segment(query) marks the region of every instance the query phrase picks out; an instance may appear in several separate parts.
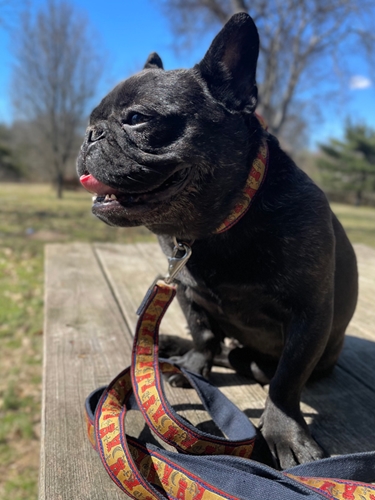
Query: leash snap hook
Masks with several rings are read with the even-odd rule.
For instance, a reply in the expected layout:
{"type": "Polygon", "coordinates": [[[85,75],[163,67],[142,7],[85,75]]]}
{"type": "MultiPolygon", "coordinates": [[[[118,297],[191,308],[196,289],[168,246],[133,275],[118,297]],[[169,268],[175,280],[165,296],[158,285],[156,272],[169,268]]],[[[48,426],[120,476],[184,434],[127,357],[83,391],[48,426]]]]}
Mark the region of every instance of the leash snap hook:
{"type": "Polygon", "coordinates": [[[168,261],[168,268],[166,276],[160,275],[157,276],[148,290],[142,302],[137,311],[137,315],[140,316],[144,311],[155,285],[156,285],[159,280],[163,280],[166,284],[170,285],[174,280],[176,276],[181,270],[185,265],[187,261],[190,257],[192,253],[192,250],[190,245],[184,242],[179,242],[175,237],[173,238],[174,246],[171,257],[167,257],[168,261]]]}
{"type": "Polygon", "coordinates": [[[172,254],[168,259],[168,270],[166,275],[164,278],[165,283],[171,284],[176,276],[186,264],[192,253],[191,247],[187,243],[179,241],[175,237],[173,238],[174,246],[172,254]]]}

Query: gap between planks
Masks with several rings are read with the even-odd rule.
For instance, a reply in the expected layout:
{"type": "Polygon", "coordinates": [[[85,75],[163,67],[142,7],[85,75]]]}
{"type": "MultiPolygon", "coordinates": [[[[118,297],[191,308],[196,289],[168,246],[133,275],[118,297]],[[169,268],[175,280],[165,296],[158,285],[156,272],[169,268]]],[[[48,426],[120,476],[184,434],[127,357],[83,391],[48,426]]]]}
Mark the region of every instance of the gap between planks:
{"type": "MultiPolygon", "coordinates": [[[[103,244],[77,244],[47,245],[45,267],[46,272],[45,301],[45,341],[40,488],[39,499],[70,500],[74,498],[97,500],[114,500],[126,497],[109,479],[95,453],[91,450],[86,437],[82,403],[88,393],[95,388],[108,382],[130,362],[131,338],[137,318],[135,312],[148,287],[158,272],[166,270],[167,261],[156,244],[121,245],[103,244]]],[[[375,271],[375,251],[360,244],[356,249],[359,258],[360,284],[360,300],[357,312],[348,330],[349,338],[338,366],[331,375],[322,381],[309,384],[302,396],[302,408],[318,441],[332,454],[373,450],[375,446],[375,427],[372,420],[375,412],[374,383],[374,313],[370,305],[374,293],[375,271]]],[[[212,377],[213,382],[256,423],[264,407],[266,392],[262,387],[225,369],[215,367],[212,377]]],[[[185,320],[175,300],[162,323],[162,331],[186,336],[185,320]]],[[[167,397],[182,408],[188,403],[194,408],[200,407],[193,390],[172,389],[166,384],[167,397]]],[[[203,411],[194,409],[185,414],[194,423],[204,423],[208,417],[203,411]]]]}
{"type": "MultiPolygon", "coordinates": [[[[331,376],[322,381],[309,384],[302,396],[302,409],[308,422],[312,422],[312,430],[320,442],[330,453],[339,454],[351,451],[369,450],[375,448],[375,433],[372,444],[368,433],[372,428],[371,419],[375,409],[372,385],[375,376],[366,356],[366,352],[371,357],[367,341],[374,351],[373,337],[369,328],[363,338],[354,338],[353,334],[359,337],[358,332],[355,328],[349,331],[351,335],[344,350],[338,367],[331,376]],[[347,441],[342,440],[343,432],[348,435],[347,441]]],[[[133,329],[136,321],[135,311],[150,284],[156,275],[166,270],[167,261],[157,244],[140,244],[128,246],[105,244],[96,244],[95,250],[122,309],[128,318],[128,323],[133,329]]],[[[212,377],[214,383],[257,424],[265,402],[267,391],[257,384],[235,374],[229,370],[214,367],[212,377]]],[[[163,333],[172,333],[187,336],[184,316],[175,301],[163,320],[161,328],[163,333]]],[[[362,246],[358,249],[360,270],[368,276],[368,268],[375,273],[375,251],[362,246]]],[[[165,387],[169,397],[174,398],[174,390],[165,387]]],[[[368,292],[365,282],[361,287],[362,296],[368,292]]],[[[357,314],[357,321],[361,321],[361,315],[357,314]]]]}

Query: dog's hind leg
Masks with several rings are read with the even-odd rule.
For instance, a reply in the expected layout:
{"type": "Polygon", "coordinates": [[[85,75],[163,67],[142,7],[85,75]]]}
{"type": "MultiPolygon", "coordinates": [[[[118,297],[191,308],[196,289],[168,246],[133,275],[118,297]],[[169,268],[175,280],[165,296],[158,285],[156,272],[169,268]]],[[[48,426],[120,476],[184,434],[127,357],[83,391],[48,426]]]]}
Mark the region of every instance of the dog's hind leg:
{"type": "Polygon", "coordinates": [[[261,355],[252,349],[247,347],[237,347],[228,351],[228,361],[229,367],[233,368],[238,373],[247,377],[250,377],[262,385],[266,385],[269,384],[275,373],[277,368],[278,361],[273,358],[261,355]]]}
{"type": "Polygon", "coordinates": [[[192,349],[194,345],[192,340],[179,337],[178,335],[160,334],[159,337],[159,356],[163,358],[169,358],[177,356],[182,356],[192,349]]]}

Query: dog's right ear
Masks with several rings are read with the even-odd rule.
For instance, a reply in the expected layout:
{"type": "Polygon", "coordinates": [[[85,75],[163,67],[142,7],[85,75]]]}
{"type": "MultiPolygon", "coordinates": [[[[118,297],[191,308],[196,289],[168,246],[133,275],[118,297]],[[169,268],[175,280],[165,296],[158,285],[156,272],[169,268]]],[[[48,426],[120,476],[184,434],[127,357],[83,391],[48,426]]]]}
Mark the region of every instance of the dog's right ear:
{"type": "Polygon", "coordinates": [[[256,68],[259,51],[259,37],[257,29],[251,17],[245,13],[240,13],[232,16],[213,41],[209,49],[203,59],[197,66],[209,89],[214,98],[223,103],[230,109],[250,113],[254,111],[257,103],[256,68]]]}
{"type": "Polygon", "coordinates": [[[164,69],[162,61],[159,55],[155,52],[152,52],[148,57],[143,69],[164,69]]]}

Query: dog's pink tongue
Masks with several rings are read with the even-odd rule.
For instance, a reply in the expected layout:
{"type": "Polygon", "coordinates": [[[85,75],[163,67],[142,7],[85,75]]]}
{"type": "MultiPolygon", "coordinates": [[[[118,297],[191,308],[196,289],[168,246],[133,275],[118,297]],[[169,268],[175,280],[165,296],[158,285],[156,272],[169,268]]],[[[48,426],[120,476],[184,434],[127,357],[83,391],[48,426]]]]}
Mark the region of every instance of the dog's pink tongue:
{"type": "Polygon", "coordinates": [[[98,180],[90,174],[86,175],[82,175],[80,178],[80,181],[83,187],[88,191],[94,194],[101,195],[112,194],[116,194],[117,190],[108,186],[107,186],[98,180]]]}

